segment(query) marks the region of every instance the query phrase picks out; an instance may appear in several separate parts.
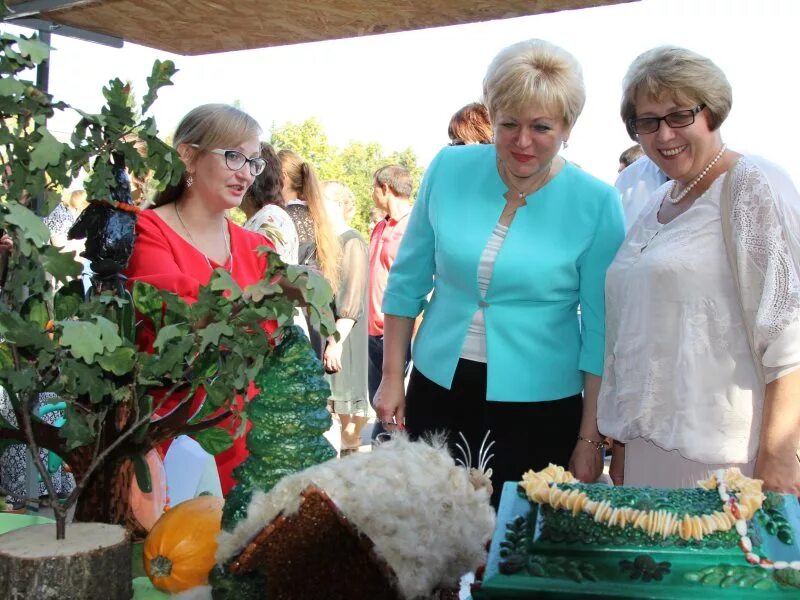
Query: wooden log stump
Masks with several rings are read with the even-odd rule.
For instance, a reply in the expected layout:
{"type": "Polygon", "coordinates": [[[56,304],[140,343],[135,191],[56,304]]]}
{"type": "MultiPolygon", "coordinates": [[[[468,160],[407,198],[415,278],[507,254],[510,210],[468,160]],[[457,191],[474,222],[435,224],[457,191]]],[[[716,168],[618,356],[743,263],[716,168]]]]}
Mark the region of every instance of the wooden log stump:
{"type": "Polygon", "coordinates": [[[132,597],[130,544],[126,530],[120,526],[97,523],[74,523],[67,526],[65,540],[56,540],[55,525],[51,524],[26,527],[0,535],[0,599],[9,600],[128,600],[132,597]]]}

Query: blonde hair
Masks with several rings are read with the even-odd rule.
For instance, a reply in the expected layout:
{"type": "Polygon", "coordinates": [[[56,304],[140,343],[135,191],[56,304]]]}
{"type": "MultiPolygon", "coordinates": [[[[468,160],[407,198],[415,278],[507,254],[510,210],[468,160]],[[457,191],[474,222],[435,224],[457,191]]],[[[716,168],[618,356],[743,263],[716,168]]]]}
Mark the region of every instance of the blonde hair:
{"type": "Polygon", "coordinates": [[[285,183],[307,204],[313,225],[317,256],[317,260],[322,274],[336,291],[339,279],[339,266],[341,250],[339,241],[325,207],[318,178],[312,166],[296,153],[287,149],[282,149],[278,154],[282,166],[285,183]]]}
{"type": "Polygon", "coordinates": [[[336,205],[340,210],[345,222],[349,224],[355,214],[356,206],[356,199],[354,194],[348,186],[338,181],[327,181],[322,184],[324,198],[336,205]]]}
{"type": "MultiPolygon", "coordinates": [[[[205,104],[195,108],[185,115],[179,124],[174,135],[173,145],[176,149],[182,144],[197,145],[198,150],[208,150],[238,146],[249,139],[258,138],[262,131],[256,120],[242,110],[226,104],[205,104]]],[[[158,193],[154,201],[154,206],[161,206],[178,200],[186,190],[186,172],[178,183],[158,193]]]]}
{"type": "Polygon", "coordinates": [[[66,203],[71,209],[81,211],[86,207],[88,203],[87,198],[87,192],[83,189],[78,189],[71,192],[66,200],[66,203]]]}
{"type": "Polygon", "coordinates": [[[636,98],[639,93],[645,93],[650,100],[658,100],[665,92],[678,105],[686,106],[704,104],[707,111],[709,127],[713,131],[719,128],[727,117],[732,106],[732,88],[722,70],[711,60],[690,50],[674,46],[662,46],[650,50],[638,56],[630,66],[623,80],[623,94],[621,104],[621,115],[629,135],[634,140],[639,139],[631,126],[631,121],[636,118],[636,98]]]}
{"type": "Polygon", "coordinates": [[[533,106],[542,107],[561,119],[569,129],[574,125],[585,104],[585,91],[580,64],[573,56],[561,48],[543,40],[533,39],[514,44],[502,50],[492,61],[487,70],[483,83],[483,102],[487,106],[492,123],[496,121],[498,113],[513,114],[523,112],[533,106]]]}

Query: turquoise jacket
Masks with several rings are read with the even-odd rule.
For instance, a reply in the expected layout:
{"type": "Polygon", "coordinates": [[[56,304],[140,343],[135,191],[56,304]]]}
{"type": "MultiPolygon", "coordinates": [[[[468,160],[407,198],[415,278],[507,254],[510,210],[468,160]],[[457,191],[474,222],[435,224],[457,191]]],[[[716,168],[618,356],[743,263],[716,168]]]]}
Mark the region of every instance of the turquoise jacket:
{"type": "MultiPolygon", "coordinates": [[[[617,190],[569,163],[518,210],[499,252],[484,303],[487,353],[487,399],[497,401],[542,401],[563,398],[581,392],[584,372],[602,375],[604,344],[604,283],[606,271],[624,237],[623,215],[617,190]],[[581,304],[581,323],[576,311],[581,304]]],[[[383,301],[384,314],[414,318],[424,310],[424,319],[413,345],[412,355],[416,369],[433,381],[449,390],[469,324],[481,300],[477,282],[478,262],[504,207],[507,188],[498,174],[494,145],[474,145],[442,149],[427,170],[389,278],[383,301]],[[425,301],[432,288],[430,302],[425,301]]]]}

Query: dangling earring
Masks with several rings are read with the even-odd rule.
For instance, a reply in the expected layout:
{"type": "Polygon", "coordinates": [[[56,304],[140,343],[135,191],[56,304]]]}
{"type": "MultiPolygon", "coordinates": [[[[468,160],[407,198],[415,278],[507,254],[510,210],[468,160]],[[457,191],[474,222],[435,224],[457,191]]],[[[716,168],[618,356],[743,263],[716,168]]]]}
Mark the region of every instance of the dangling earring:
{"type": "Polygon", "coordinates": [[[566,140],[564,140],[563,145],[563,149],[567,149],[568,147],[568,141],[566,140]]]}
{"type": "Polygon", "coordinates": [[[193,178],[191,174],[189,174],[186,179],[186,187],[188,188],[192,186],[193,184],[193,178]]]}

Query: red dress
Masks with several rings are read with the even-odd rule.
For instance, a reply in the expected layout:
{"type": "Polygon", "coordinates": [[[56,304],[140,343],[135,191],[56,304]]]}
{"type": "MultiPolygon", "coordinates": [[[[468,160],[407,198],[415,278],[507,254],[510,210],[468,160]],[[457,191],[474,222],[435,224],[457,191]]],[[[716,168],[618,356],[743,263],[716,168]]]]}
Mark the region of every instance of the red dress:
{"type": "MultiPolygon", "coordinates": [[[[224,266],[211,261],[211,269],[205,256],[180,236],[152,210],[145,210],[139,216],[136,227],[137,236],[132,255],[125,273],[131,282],[142,281],[158,288],[176,293],[185,301],[190,304],[197,300],[200,285],[208,284],[213,268],[224,266]]],[[[262,278],[267,266],[267,257],[257,252],[258,246],[273,245],[262,235],[248,231],[229,221],[228,229],[233,259],[232,279],[241,287],[255,283],[262,278]]],[[[232,477],[232,470],[248,456],[244,436],[236,438],[231,448],[216,456],[223,494],[227,494],[235,482],[232,477]]],[[[152,324],[144,320],[137,333],[137,342],[144,351],[152,352],[155,333],[152,324]]],[[[164,417],[174,410],[180,398],[176,398],[165,403],[156,414],[158,418],[164,417]]],[[[199,409],[204,394],[200,390],[192,402],[191,414],[199,409]]],[[[275,330],[277,325],[274,320],[263,324],[268,334],[275,330]]],[[[256,391],[252,383],[247,397],[252,398],[256,391]]],[[[242,407],[243,401],[240,396],[235,401],[242,407]]]]}

